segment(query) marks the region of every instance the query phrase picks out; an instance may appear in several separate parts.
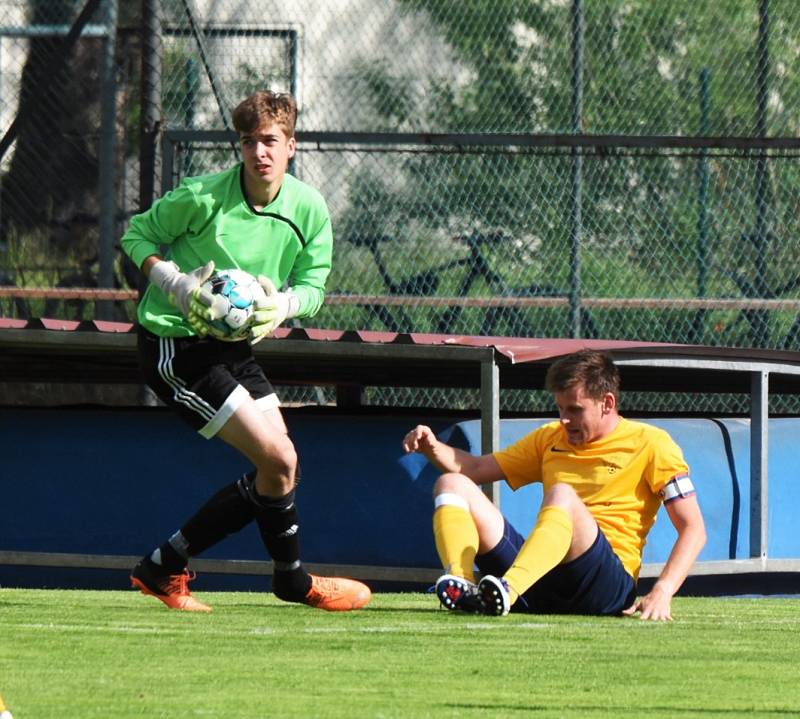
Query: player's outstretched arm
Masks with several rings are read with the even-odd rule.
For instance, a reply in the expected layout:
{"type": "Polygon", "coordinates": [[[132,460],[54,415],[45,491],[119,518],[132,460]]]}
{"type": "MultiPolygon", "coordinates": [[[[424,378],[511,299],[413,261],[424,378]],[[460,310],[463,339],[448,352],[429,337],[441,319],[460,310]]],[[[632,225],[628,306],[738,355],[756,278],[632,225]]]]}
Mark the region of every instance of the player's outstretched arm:
{"type": "Polygon", "coordinates": [[[442,472],[452,472],[466,475],[477,484],[481,484],[495,481],[505,478],[499,465],[491,454],[475,456],[438,440],[431,428],[425,425],[419,425],[406,434],[402,443],[404,451],[408,453],[415,452],[422,454],[442,472]]]}
{"type": "Polygon", "coordinates": [[[703,518],[696,497],[692,496],[677,499],[664,506],[678,534],[669,557],[658,579],[648,594],[640,598],[623,613],[630,615],[639,612],[642,619],[661,621],[672,620],[671,607],[671,599],[683,583],[706,540],[706,535],[703,518]]]}

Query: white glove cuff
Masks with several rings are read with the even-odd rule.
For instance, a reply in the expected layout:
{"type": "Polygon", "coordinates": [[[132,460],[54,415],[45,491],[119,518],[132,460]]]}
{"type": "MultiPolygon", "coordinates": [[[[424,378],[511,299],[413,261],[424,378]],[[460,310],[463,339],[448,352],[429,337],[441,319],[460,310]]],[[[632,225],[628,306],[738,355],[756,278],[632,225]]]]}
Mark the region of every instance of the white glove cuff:
{"type": "Polygon", "coordinates": [[[300,305],[300,301],[298,297],[290,291],[285,292],[287,296],[288,302],[287,316],[286,314],[287,319],[295,317],[299,313],[300,305]]]}
{"type": "Polygon", "coordinates": [[[181,274],[177,265],[171,261],[160,260],[152,266],[149,275],[149,280],[165,293],[168,293],[168,289],[177,276],[181,274]]]}

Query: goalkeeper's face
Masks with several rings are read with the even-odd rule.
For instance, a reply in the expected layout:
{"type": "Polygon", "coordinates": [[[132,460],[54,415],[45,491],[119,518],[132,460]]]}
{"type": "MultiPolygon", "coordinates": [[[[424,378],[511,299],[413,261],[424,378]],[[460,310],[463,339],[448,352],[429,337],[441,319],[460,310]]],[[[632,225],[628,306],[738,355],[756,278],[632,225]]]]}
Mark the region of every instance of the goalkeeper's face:
{"type": "Polygon", "coordinates": [[[277,194],[287,170],[289,160],[295,155],[296,141],[294,137],[288,137],[280,126],[274,123],[263,124],[251,132],[241,133],[240,138],[245,174],[245,184],[249,200],[254,204],[262,205],[272,201],[277,194]]]}
{"type": "Polygon", "coordinates": [[[566,390],[555,393],[555,400],[558,408],[560,421],[565,432],[568,443],[573,446],[582,446],[606,436],[616,427],[618,416],[616,410],[616,400],[613,394],[609,392],[599,399],[588,396],[582,384],[578,384],[566,390]]]}

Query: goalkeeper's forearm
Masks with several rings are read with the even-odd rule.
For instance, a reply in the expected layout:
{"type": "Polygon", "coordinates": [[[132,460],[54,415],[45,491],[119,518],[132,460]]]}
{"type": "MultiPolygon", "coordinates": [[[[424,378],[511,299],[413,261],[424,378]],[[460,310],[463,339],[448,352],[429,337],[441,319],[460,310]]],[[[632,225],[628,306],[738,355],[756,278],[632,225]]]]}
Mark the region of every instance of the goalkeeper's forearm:
{"type": "Polygon", "coordinates": [[[159,262],[163,260],[160,256],[155,254],[147,257],[142,263],[140,268],[143,273],[145,277],[149,278],[152,268],[159,262]]]}

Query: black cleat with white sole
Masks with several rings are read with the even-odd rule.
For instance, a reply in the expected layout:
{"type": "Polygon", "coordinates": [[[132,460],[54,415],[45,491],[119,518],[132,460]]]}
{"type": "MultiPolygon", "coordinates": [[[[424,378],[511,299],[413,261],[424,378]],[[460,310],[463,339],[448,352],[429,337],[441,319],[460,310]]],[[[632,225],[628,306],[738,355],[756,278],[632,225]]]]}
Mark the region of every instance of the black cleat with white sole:
{"type": "Polygon", "coordinates": [[[480,581],[478,585],[478,594],[480,601],[480,613],[492,616],[505,616],[510,612],[511,605],[508,585],[504,579],[495,577],[490,575],[485,575],[480,581]]]}

